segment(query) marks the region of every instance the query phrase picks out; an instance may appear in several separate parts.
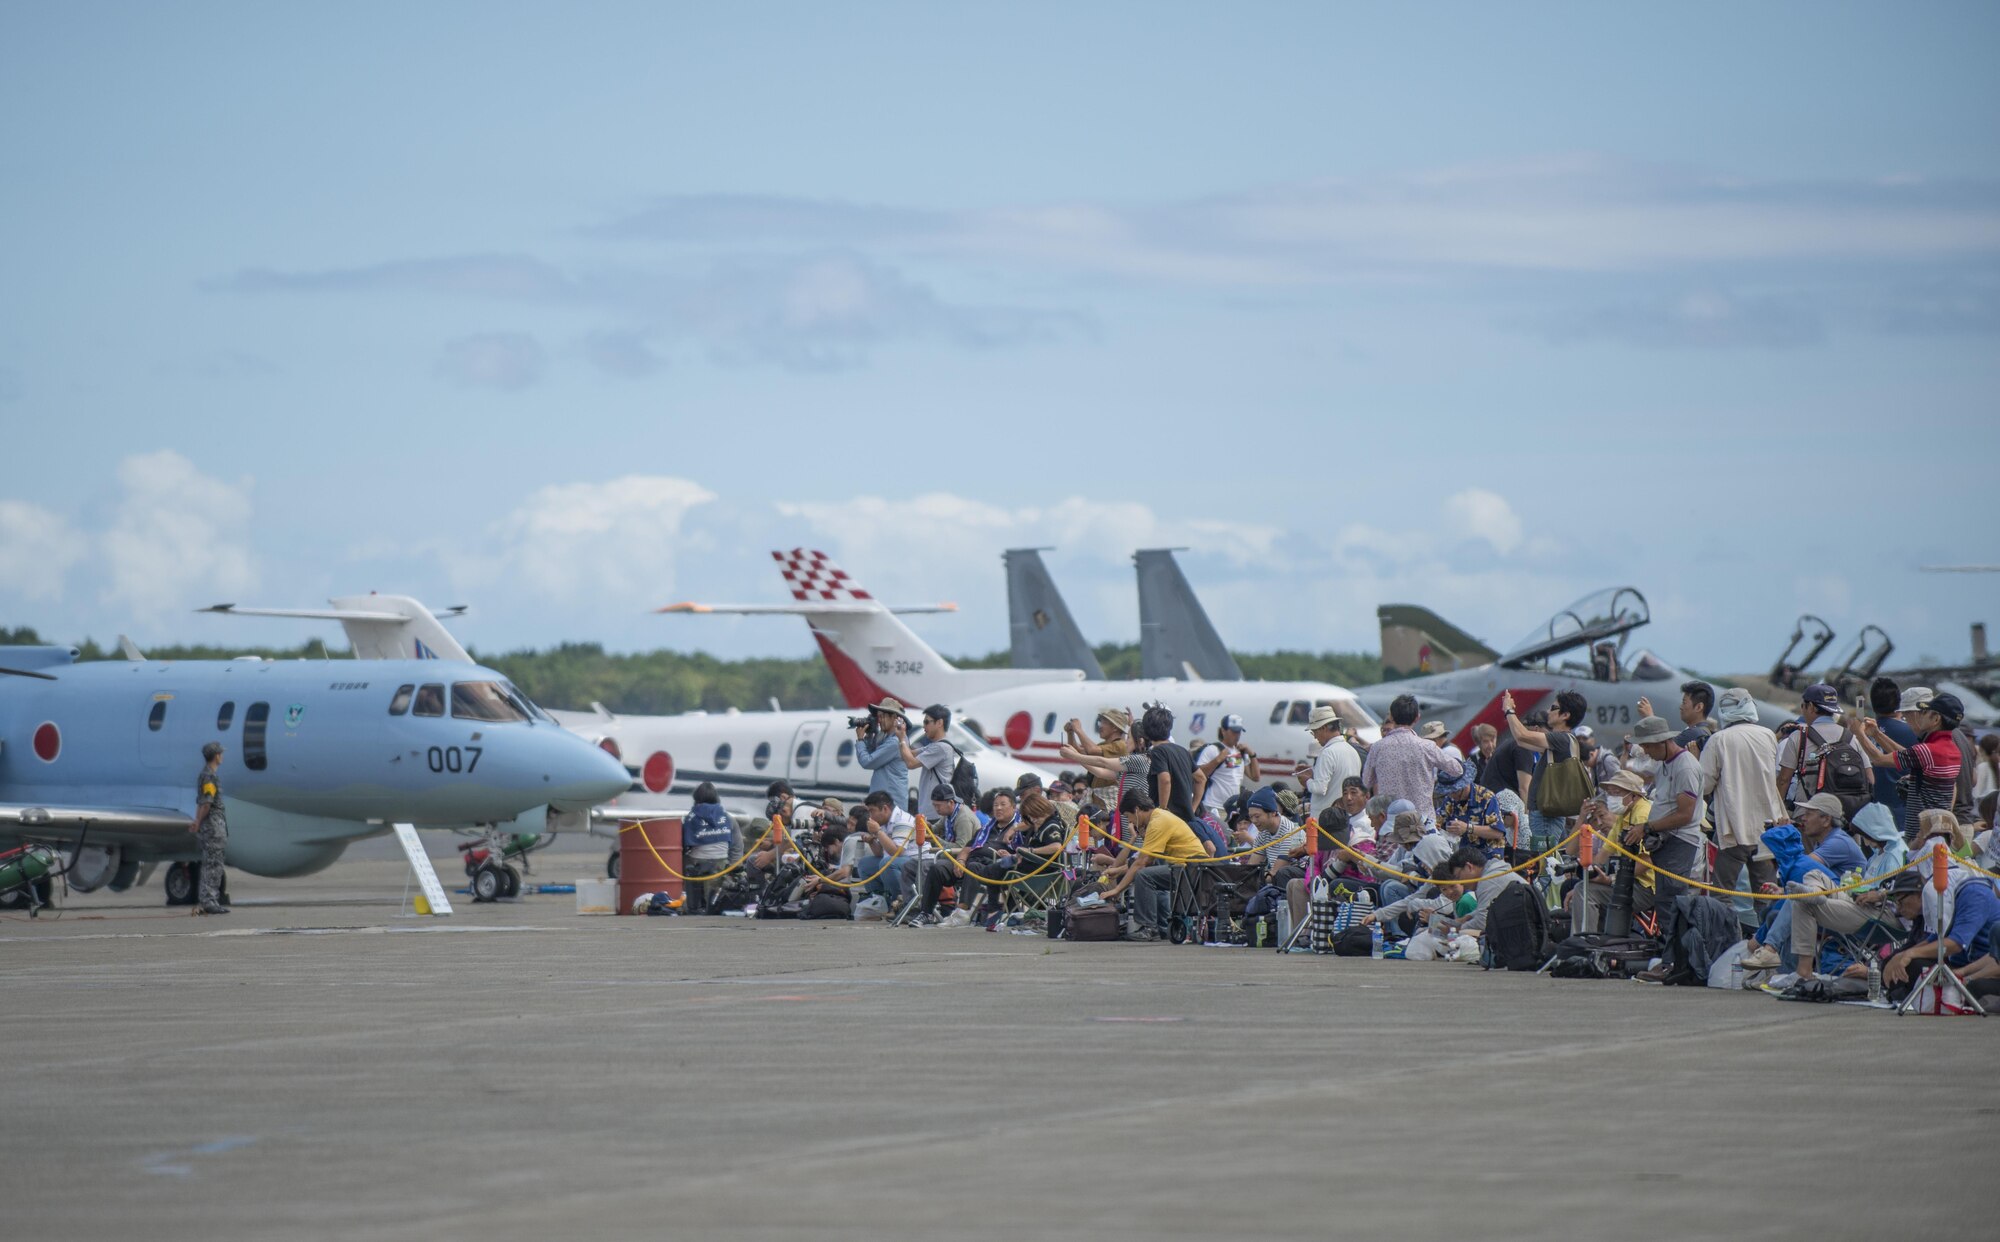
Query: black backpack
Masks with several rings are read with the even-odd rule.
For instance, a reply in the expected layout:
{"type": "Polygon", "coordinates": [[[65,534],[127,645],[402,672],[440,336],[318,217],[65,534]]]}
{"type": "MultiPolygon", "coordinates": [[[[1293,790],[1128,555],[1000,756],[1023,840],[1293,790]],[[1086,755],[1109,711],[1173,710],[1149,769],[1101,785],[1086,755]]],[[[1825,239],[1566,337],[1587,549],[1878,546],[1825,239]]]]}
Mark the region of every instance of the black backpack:
{"type": "Polygon", "coordinates": [[[1830,792],[1840,799],[1845,819],[1849,818],[1873,797],[1873,770],[1854,741],[1851,729],[1843,727],[1841,737],[1820,751],[1807,793],[1830,792]]]}
{"type": "Polygon", "coordinates": [[[950,779],[951,785],[959,801],[966,806],[977,806],[982,792],[975,764],[954,746],[953,751],[957,757],[950,779]]]}
{"type": "Polygon", "coordinates": [[[1486,968],[1532,972],[1538,970],[1546,959],[1547,920],[1546,911],[1533,888],[1525,883],[1509,883],[1494,899],[1488,911],[1483,940],[1482,960],[1486,968]]]}

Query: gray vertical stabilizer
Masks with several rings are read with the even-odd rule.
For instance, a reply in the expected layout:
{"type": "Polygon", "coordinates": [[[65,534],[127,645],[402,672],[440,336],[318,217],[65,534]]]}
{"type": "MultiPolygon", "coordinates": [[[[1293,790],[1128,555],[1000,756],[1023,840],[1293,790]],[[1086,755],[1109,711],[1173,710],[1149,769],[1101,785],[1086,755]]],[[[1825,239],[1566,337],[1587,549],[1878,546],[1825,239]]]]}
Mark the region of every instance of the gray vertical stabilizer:
{"type": "Polygon", "coordinates": [[[1043,549],[1010,549],[1003,553],[1007,576],[1012,666],[1018,669],[1082,669],[1089,680],[1102,680],[1105,676],[1089,644],[1085,641],[1039,555],[1043,549]]]}
{"type": "Polygon", "coordinates": [[[1238,681],[1245,680],[1235,660],[1225,646],[1173,556],[1175,549],[1154,549],[1135,552],[1140,610],[1142,677],[1238,681]]]}

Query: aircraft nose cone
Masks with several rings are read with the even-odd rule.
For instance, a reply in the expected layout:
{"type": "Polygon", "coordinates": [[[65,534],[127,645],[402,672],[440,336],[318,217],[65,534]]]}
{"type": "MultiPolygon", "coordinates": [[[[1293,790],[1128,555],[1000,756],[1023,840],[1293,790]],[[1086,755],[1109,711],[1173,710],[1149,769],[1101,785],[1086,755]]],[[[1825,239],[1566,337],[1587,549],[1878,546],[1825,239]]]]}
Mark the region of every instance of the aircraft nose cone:
{"type": "Polygon", "coordinates": [[[567,738],[561,763],[552,766],[549,803],[559,810],[574,810],[599,805],[627,791],[632,778],[620,762],[604,751],[578,738],[567,738]]]}

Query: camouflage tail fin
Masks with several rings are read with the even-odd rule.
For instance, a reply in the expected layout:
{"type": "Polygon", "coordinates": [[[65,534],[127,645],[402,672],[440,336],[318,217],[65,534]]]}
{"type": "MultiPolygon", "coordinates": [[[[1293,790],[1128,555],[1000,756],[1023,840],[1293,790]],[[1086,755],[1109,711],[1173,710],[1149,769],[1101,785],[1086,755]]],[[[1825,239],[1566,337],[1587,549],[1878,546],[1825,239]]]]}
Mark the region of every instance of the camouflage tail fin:
{"type": "Polygon", "coordinates": [[[1484,666],[1496,661],[1498,653],[1429,610],[1416,605],[1388,604],[1378,607],[1384,677],[1389,680],[1484,666]]]}

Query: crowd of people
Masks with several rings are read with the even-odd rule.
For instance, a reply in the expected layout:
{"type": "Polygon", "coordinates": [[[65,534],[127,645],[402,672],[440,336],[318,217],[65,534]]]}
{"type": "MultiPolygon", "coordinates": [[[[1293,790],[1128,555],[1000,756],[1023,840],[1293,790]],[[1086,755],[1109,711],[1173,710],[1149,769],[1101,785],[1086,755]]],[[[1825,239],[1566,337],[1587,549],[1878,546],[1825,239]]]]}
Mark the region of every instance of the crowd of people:
{"type": "Polygon", "coordinates": [[[725,887],[804,917],[879,917],[914,926],[997,921],[1026,893],[1044,899],[1056,884],[1129,909],[1124,940],[1168,940],[1187,868],[1227,862],[1250,915],[1259,896],[1298,927],[1329,888],[1359,900],[1353,924],[1378,929],[1389,944],[1477,945],[1498,903],[1520,904],[1522,888],[1568,932],[1666,937],[1676,916],[1731,940],[1747,976],[1783,990],[1817,979],[1856,980],[1875,972],[1893,990],[1940,956],[1970,981],[2000,990],[1999,836],[1994,831],[2000,776],[2000,735],[1974,740],[1955,696],[1879,678],[1870,690],[1871,713],[1843,709],[1831,685],[1807,686],[1795,720],[1773,732],[1746,691],[1687,682],[1672,722],[1640,700],[1641,720],[1615,744],[1592,734],[1583,695],[1565,690],[1525,715],[1504,698],[1504,727],[1476,725],[1467,754],[1407,695],[1394,700],[1378,741],[1366,742],[1328,708],[1311,716],[1312,760],[1278,773],[1244,744],[1241,718],[1225,716],[1212,740],[1184,746],[1165,707],[1102,710],[1087,731],[1079,719],[1066,723],[1062,777],[979,791],[964,788],[945,706],[926,708],[915,739],[899,703],[879,703],[857,727],[857,750],[873,781],[861,805],[798,806],[786,782],[773,783],[767,818],[751,822],[749,849],[704,786],[682,828],[690,872],[736,876],[690,883],[689,910],[712,911],[725,887]],[[1943,839],[1949,856],[1943,897],[1930,882],[1933,842],[1943,839]]]}

